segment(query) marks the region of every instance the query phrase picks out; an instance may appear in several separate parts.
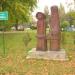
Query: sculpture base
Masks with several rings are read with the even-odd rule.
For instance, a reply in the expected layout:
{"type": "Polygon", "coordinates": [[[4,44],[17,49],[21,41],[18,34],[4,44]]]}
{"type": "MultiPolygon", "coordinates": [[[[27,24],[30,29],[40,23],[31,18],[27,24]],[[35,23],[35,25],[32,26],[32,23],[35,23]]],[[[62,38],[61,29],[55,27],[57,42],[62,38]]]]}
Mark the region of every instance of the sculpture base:
{"type": "Polygon", "coordinates": [[[59,51],[36,51],[36,48],[34,48],[30,51],[29,51],[27,56],[26,59],[41,59],[54,60],[60,60],[64,61],[68,60],[68,58],[64,49],[62,49],[59,51]]]}

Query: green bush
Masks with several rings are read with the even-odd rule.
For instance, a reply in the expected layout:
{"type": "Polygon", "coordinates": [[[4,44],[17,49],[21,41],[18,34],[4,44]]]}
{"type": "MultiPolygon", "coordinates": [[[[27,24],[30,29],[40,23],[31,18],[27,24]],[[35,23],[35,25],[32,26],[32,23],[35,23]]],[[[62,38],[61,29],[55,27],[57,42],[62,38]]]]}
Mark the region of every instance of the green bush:
{"type": "Polygon", "coordinates": [[[27,31],[24,36],[24,42],[25,46],[27,46],[31,40],[31,39],[30,35],[27,31]]]}
{"type": "Polygon", "coordinates": [[[65,28],[70,25],[68,21],[63,21],[61,24],[61,28],[65,28]]]}

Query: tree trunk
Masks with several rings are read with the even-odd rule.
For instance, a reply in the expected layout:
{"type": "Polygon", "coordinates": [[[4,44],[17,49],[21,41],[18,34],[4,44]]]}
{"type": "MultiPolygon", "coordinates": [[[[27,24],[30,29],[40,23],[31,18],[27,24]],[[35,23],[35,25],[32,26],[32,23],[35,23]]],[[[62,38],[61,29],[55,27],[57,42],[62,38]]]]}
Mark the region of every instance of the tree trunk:
{"type": "Polygon", "coordinates": [[[15,27],[16,31],[18,31],[18,20],[16,18],[16,22],[15,27]]]}

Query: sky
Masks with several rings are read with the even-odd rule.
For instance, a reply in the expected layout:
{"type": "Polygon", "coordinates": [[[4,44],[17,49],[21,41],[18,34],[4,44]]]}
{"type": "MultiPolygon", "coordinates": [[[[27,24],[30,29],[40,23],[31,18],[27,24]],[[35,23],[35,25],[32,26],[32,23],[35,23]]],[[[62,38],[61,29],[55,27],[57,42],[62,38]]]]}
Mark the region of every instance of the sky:
{"type": "Polygon", "coordinates": [[[39,12],[43,12],[45,6],[49,6],[48,7],[50,11],[50,7],[54,5],[55,5],[59,6],[61,2],[64,7],[66,12],[68,11],[68,9],[66,3],[66,2],[70,3],[74,1],[72,0],[38,0],[37,8],[36,8],[32,14],[34,17],[36,13],[39,12]]]}

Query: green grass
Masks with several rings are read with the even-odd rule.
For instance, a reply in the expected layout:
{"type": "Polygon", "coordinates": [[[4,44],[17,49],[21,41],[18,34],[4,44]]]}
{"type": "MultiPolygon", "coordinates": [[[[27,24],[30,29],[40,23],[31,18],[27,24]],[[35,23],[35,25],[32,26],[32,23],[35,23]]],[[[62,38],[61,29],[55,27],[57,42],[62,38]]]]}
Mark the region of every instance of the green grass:
{"type": "Polygon", "coordinates": [[[75,38],[75,33],[73,32],[63,32],[62,35],[61,44],[61,48],[64,48],[66,51],[68,55],[69,59],[68,61],[54,61],[44,60],[28,59],[27,61],[26,56],[28,52],[28,51],[34,47],[36,47],[36,31],[32,30],[34,31],[28,31],[29,35],[30,33],[31,40],[28,45],[29,46],[25,46],[24,40],[26,35],[26,32],[16,33],[5,33],[5,57],[2,56],[4,56],[3,51],[3,39],[2,35],[3,36],[1,32],[0,35],[0,73],[4,73],[6,74],[10,73],[10,75],[12,74],[13,75],[69,75],[69,74],[73,75],[73,74],[75,75],[75,41],[74,36],[75,38]]]}
{"type": "Polygon", "coordinates": [[[61,43],[63,47],[67,50],[75,50],[75,32],[63,32],[62,35],[61,42],[63,43],[61,43]]]}

